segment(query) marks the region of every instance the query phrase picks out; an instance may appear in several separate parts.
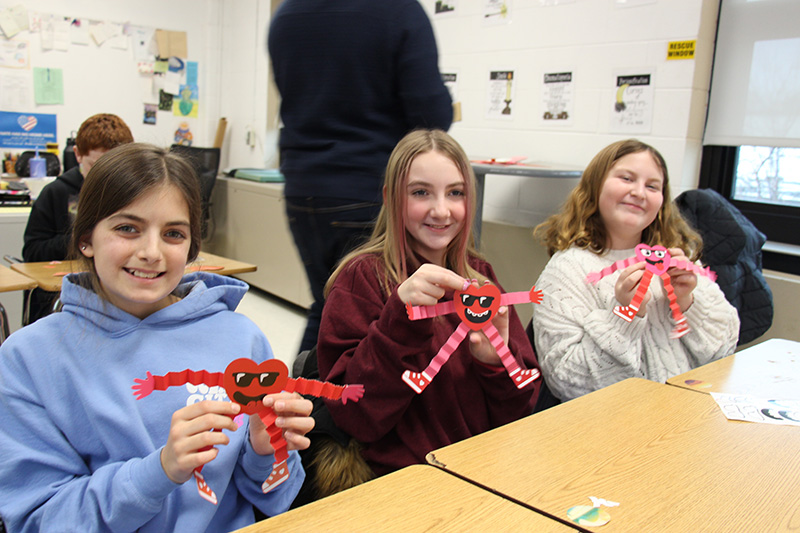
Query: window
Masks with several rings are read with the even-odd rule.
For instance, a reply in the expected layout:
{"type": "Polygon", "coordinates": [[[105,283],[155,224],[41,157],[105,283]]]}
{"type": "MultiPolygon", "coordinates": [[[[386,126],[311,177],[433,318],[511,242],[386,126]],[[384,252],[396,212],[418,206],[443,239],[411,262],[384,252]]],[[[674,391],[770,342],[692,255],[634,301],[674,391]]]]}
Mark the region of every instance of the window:
{"type": "Polygon", "coordinates": [[[800,144],[800,78],[797,74],[800,64],[800,3],[796,0],[721,0],[720,4],[708,111],[699,186],[716,190],[731,201],[769,240],[763,254],[765,268],[800,274],[800,144]]]}
{"type": "Polygon", "coordinates": [[[731,197],[735,200],[796,207],[800,207],[800,148],[793,148],[758,146],[740,146],[739,150],[731,197]]]}

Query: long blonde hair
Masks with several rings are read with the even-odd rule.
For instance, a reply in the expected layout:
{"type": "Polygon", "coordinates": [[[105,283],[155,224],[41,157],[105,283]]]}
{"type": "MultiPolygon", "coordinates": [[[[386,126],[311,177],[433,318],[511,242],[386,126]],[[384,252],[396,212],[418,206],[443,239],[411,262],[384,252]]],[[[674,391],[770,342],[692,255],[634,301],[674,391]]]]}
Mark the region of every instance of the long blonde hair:
{"type": "Polygon", "coordinates": [[[534,229],[534,236],[546,246],[550,255],[565,250],[574,245],[601,254],[607,250],[608,234],[599,211],[599,196],[604,182],[615,163],[624,156],[645,151],[651,155],[663,174],[663,202],[654,221],[642,231],[642,242],[652,246],[658,244],[668,247],[680,247],[695,261],[699,256],[702,248],[702,238],[689,226],[671,200],[667,167],[662,155],[653,147],[635,139],[628,139],[613,143],[601,150],[591,161],[583,173],[579,183],[571,192],[559,213],[551,216],[534,229]]]}
{"type": "Polygon", "coordinates": [[[448,245],[445,254],[445,267],[468,279],[478,279],[483,281],[483,277],[468,264],[469,257],[481,257],[475,247],[472,229],[476,202],[476,182],[470,163],[462,147],[444,131],[420,129],[411,132],[398,142],[390,156],[386,170],[384,188],[384,201],[371,236],[367,242],[343,258],[327,282],[325,292],[326,297],[341,271],[355,260],[366,255],[377,255],[381,257],[384,268],[383,273],[379,272],[386,292],[390,293],[393,286],[408,278],[407,261],[413,261],[415,255],[409,245],[406,227],[407,180],[411,164],[417,156],[431,151],[445,156],[455,164],[464,179],[464,192],[466,199],[466,211],[461,233],[448,245]]]}

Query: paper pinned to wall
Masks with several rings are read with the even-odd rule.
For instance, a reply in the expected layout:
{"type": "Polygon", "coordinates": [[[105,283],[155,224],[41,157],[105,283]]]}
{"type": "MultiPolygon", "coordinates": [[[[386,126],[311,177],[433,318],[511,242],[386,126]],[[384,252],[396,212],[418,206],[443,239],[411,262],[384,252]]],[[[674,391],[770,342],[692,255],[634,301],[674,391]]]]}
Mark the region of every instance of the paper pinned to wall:
{"type": "Polygon", "coordinates": [[[174,57],[185,58],[188,56],[187,35],[185,31],[173,31],[158,29],[155,32],[158,54],[162,58],[174,57]]]}
{"type": "Polygon", "coordinates": [[[18,33],[29,28],[28,17],[28,13],[26,8],[22,4],[0,11],[0,27],[5,35],[9,39],[18,33]]]}
{"type": "Polygon", "coordinates": [[[134,57],[139,61],[153,61],[156,52],[156,48],[154,38],[155,30],[151,28],[139,26],[130,26],[130,32],[134,57]]]}
{"type": "Polygon", "coordinates": [[[54,68],[33,68],[34,89],[35,103],[38,105],[59,105],[64,103],[63,92],[63,70],[54,68]]]}
{"type": "Polygon", "coordinates": [[[0,77],[0,109],[11,111],[25,111],[33,108],[33,100],[32,79],[30,73],[26,72],[15,72],[4,72],[2,77],[0,77]]]}
{"type": "Polygon", "coordinates": [[[10,68],[25,69],[29,68],[29,57],[30,43],[26,40],[22,40],[18,38],[13,40],[6,40],[0,41],[0,67],[10,68]]]}
{"type": "Polygon", "coordinates": [[[89,26],[88,20],[82,19],[73,19],[70,24],[70,39],[72,44],[88,46],[90,43],[89,26]]]}
{"type": "Polygon", "coordinates": [[[44,16],[41,25],[41,46],[43,51],[51,50],[68,51],[70,40],[70,26],[71,20],[64,17],[54,15],[44,16]]]}

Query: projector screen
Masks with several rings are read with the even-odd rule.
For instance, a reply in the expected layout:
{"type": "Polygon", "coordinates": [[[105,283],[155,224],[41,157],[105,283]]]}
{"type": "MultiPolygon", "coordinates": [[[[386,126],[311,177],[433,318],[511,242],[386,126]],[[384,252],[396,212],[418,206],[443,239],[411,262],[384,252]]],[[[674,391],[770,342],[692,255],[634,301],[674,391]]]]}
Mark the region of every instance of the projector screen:
{"type": "Polygon", "coordinates": [[[761,146],[800,147],[800,0],[721,0],[719,24],[704,144],[732,146],[751,145],[761,146]]]}

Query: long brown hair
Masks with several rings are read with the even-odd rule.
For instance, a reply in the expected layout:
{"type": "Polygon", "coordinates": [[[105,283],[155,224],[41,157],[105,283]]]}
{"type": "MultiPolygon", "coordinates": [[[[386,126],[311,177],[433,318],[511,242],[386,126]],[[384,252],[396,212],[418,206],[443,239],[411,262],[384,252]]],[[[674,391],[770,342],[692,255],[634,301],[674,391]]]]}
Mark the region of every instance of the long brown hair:
{"type": "Polygon", "coordinates": [[[462,230],[448,246],[445,253],[445,266],[467,279],[485,279],[468,264],[469,257],[480,257],[475,247],[472,229],[476,206],[476,184],[471,165],[462,147],[445,131],[420,129],[411,132],[398,142],[390,156],[385,174],[384,193],[384,202],[377,219],[371,238],[364,244],[343,258],[327,282],[324,293],[328,294],[340,272],[354,260],[368,254],[378,255],[383,259],[384,272],[381,279],[388,294],[393,286],[408,278],[407,262],[416,256],[409,245],[406,224],[407,181],[411,164],[417,156],[431,151],[445,156],[455,164],[464,179],[464,192],[466,199],[466,211],[462,230]]]}
{"type": "Polygon", "coordinates": [[[601,254],[607,250],[608,234],[599,211],[599,198],[602,187],[611,169],[618,160],[627,155],[646,151],[652,156],[663,175],[662,204],[655,219],[642,233],[642,242],[652,246],[658,244],[668,247],[680,247],[695,261],[699,256],[702,246],[702,239],[686,222],[671,200],[667,167],[664,158],[655,148],[635,139],[628,139],[613,143],[601,150],[591,161],[584,171],[578,184],[571,192],[559,213],[551,216],[534,229],[534,236],[546,246],[550,255],[574,245],[601,254]]]}
{"type": "Polygon", "coordinates": [[[101,297],[105,295],[95,268],[93,258],[88,258],[80,252],[80,244],[88,240],[97,224],[135,201],[141,196],[161,185],[173,185],[180,191],[188,206],[190,227],[190,246],[186,263],[194,260],[200,251],[201,239],[201,198],[198,178],[192,166],[180,156],[153,145],[141,143],[128,143],[112,149],[98,159],[86,177],[79,196],[77,213],[72,232],[70,246],[70,257],[78,260],[80,265],[90,273],[93,290],[101,297]]]}

